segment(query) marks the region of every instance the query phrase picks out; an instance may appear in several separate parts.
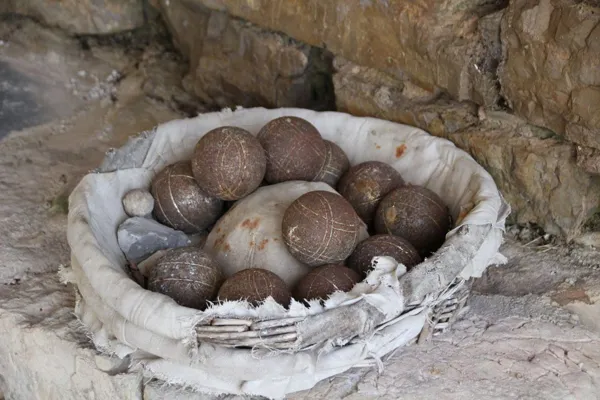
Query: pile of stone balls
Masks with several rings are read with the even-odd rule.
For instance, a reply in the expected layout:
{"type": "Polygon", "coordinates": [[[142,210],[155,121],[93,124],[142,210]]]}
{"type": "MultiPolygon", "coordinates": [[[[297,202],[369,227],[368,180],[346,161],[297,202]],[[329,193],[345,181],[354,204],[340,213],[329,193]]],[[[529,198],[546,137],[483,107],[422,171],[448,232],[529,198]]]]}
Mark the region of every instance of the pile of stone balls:
{"type": "MultiPolygon", "coordinates": [[[[370,161],[351,166],[345,152],[335,143],[323,139],[320,133],[310,122],[297,117],[285,116],[268,122],[256,136],[239,127],[223,126],[206,133],[197,143],[192,159],[168,165],[153,178],[150,190],[134,189],[123,197],[124,209],[130,217],[118,228],[118,240],[136,280],[147,289],[167,295],[183,306],[201,309],[214,302],[245,300],[256,306],[270,297],[287,308],[293,298],[301,302],[327,299],[333,292],[350,290],[371,271],[374,256],[390,256],[410,269],[442,246],[451,223],[448,207],[437,194],[423,187],[407,184],[395,169],[383,162],[370,161]],[[315,190],[304,193],[291,202],[274,228],[289,253],[306,272],[296,282],[286,279],[281,271],[288,265],[254,265],[252,256],[246,257],[241,268],[234,273],[225,273],[217,259],[226,260],[225,246],[206,247],[206,235],[231,213],[246,199],[268,188],[275,189],[291,181],[322,182],[338,190],[315,190]],[[372,234],[361,237],[360,230],[372,234]]],[[[248,246],[247,254],[252,255],[259,244],[241,240],[236,246],[248,246]]],[[[253,221],[247,220],[243,222],[252,228],[253,221]]]]}

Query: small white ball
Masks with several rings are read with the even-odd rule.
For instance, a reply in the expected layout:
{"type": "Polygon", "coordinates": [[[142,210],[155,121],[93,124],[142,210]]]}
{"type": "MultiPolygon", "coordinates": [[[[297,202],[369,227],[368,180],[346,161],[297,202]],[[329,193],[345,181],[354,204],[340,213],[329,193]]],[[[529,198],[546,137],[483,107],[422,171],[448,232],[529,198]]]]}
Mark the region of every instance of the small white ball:
{"type": "Polygon", "coordinates": [[[150,192],[144,189],[133,189],[125,194],[122,201],[124,209],[127,215],[131,217],[149,217],[153,211],[154,205],[154,199],[150,192]]]}

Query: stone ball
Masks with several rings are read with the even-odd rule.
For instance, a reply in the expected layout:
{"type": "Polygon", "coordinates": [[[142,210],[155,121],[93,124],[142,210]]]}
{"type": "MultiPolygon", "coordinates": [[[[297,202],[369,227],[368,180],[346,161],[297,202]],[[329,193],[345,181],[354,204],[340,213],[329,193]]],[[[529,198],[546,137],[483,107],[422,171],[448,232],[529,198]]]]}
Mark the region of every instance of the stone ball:
{"type": "Polygon", "coordinates": [[[359,243],[354,251],[347,260],[347,265],[362,276],[365,277],[372,268],[371,264],[374,257],[379,256],[388,256],[393,258],[398,262],[406,266],[408,270],[422,261],[418,252],[411,243],[402,237],[385,234],[379,234],[370,237],[359,243]]]}
{"type": "Polygon", "coordinates": [[[220,217],[223,207],[223,201],[207,194],[198,185],[193,175],[190,161],[182,161],[167,166],[155,176],[151,184],[151,192],[155,202],[154,207],[154,215],[159,222],[186,233],[199,233],[210,227],[220,217]]]}
{"type": "Polygon", "coordinates": [[[315,178],[314,181],[321,181],[326,183],[335,188],[341,177],[346,173],[350,166],[348,158],[344,151],[336,144],[325,139],[326,149],[326,156],[324,165],[315,178]]]}
{"type": "Polygon", "coordinates": [[[148,289],[168,296],[183,306],[202,310],[206,308],[207,302],[214,299],[222,279],[220,270],[218,265],[208,254],[198,247],[187,247],[183,248],[170,249],[160,259],[156,265],[148,270],[148,289]]]}
{"type": "Polygon", "coordinates": [[[325,142],[316,128],[309,122],[301,118],[289,116],[284,116],[273,120],[266,124],[260,131],[257,136],[267,155],[266,181],[272,184],[287,181],[297,180],[308,181],[314,180],[324,166],[327,151],[325,142]]]}
{"type": "Polygon", "coordinates": [[[317,299],[326,299],[333,293],[338,291],[347,292],[351,290],[361,279],[359,274],[346,266],[339,264],[330,264],[316,267],[302,279],[295,288],[293,294],[295,299],[299,301],[317,299]]]}
{"type": "Polygon", "coordinates": [[[446,235],[450,227],[450,215],[448,207],[436,193],[424,187],[410,185],[393,190],[381,201],[375,215],[375,229],[377,233],[385,233],[399,236],[409,241],[417,250],[422,257],[426,257],[437,250],[444,243],[446,235]]]}
{"type": "Polygon", "coordinates": [[[359,241],[364,224],[360,220],[350,203],[337,193],[319,190],[306,193],[294,201],[285,211],[282,222],[282,231],[284,242],[291,254],[304,264],[315,267],[321,265],[339,262],[347,258],[352,252],[359,241]]]}
{"type": "Polygon", "coordinates": [[[154,207],[154,199],[151,193],[145,189],[134,189],[127,192],[122,199],[124,210],[127,215],[131,217],[147,217],[151,215],[154,207]]]}
{"type": "Polygon", "coordinates": [[[392,167],[385,163],[377,161],[368,161],[354,166],[349,169],[340,180],[338,186],[338,191],[344,198],[350,202],[362,220],[369,226],[371,226],[374,214],[381,199],[391,191],[404,185],[404,181],[401,175],[392,167]]]}
{"type": "Polygon", "coordinates": [[[278,303],[287,308],[291,300],[291,292],[283,280],[273,272],[259,268],[249,268],[238,272],[234,274],[225,281],[219,290],[217,298],[221,301],[239,301],[246,300],[256,307],[270,296],[278,303]]]}
{"type": "Polygon", "coordinates": [[[199,186],[208,194],[219,199],[228,201],[237,200],[246,196],[258,188],[264,178],[266,169],[266,157],[265,152],[257,138],[245,130],[237,127],[226,126],[214,129],[205,134],[197,143],[191,163],[194,176],[199,186]]]}

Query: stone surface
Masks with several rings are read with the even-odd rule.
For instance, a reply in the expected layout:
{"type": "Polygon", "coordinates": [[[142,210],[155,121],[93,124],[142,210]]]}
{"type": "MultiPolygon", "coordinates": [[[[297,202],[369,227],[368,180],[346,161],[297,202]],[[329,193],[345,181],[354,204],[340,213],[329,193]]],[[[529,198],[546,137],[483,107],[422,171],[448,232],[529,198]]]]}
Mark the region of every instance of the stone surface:
{"type": "Polygon", "coordinates": [[[234,19],[222,12],[212,11],[186,1],[161,0],[161,9],[178,47],[190,60],[190,73],[186,80],[187,88],[208,104],[213,104],[219,107],[246,106],[287,107],[294,106],[315,109],[333,109],[333,96],[326,55],[321,51],[277,33],[265,31],[250,23],[234,19]]]}
{"type": "Polygon", "coordinates": [[[59,27],[73,34],[106,34],[129,30],[140,27],[145,23],[144,6],[144,0],[46,0],[4,0],[4,4],[0,6],[0,12],[10,12],[29,16],[51,26],[59,27]]]}
{"type": "MultiPolygon", "coordinates": [[[[263,1],[249,0],[184,0],[187,4],[202,5],[218,10],[222,10],[265,28],[280,32],[310,45],[325,48],[360,65],[377,68],[394,76],[410,76],[422,86],[431,89],[440,88],[460,100],[470,99],[485,104],[495,104],[498,99],[495,74],[496,70],[493,58],[497,51],[498,42],[493,39],[494,30],[489,27],[494,21],[499,22],[498,18],[480,22],[480,18],[494,13],[506,5],[506,1],[464,0],[421,0],[408,2],[400,0],[372,0],[298,1],[276,0],[263,1]]],[[[170,5],[179,2],[170,0],[170,5]]]]}
{"type": "Polygon", "coordinates": [[[357,65],[342,58],[337,57],[334,61],[335,72],[333,79],[337,110],[359,116],[372,116],[418,127],[439,136],[465,129],[478,123],[477,108],[474,104],[453,102],[445,96],[421,89],[409,80],[398,79],[390,75],[372,68],[357,65]]]}
{"type": "Polygon", "coordinates": [[[119,227],[117,233],[118,242],[120,247],[127,259],[135,263],[142,261],[159,250],[189,246],[191,243],[186,234],[163,225],[151,219],[140,217],[134,217],[126,220],[119,227]]]}
{"type": "MultiPolygon", "coordinates": [[[[511,0],[502,22],[502,38],[504,58],[499,75],[503,93],[514,111],[528,119],[531,123],[548,128],[581,146],[600,149],[600,3],[569,0],[511,0]]],[[[592,172],[597,172],[597,165],[588,166],[586,161],[582,160],[583,167],[592,172]]],[[[583,158],[588,157],[584,151],[583,158]]]]}
{"type": "Polygon", "coordinates": [[[154,199],[149,191],[145,189],[133,189],[125,194],[122,200],[124,209],[127,215],[131,217],[148,217],[152,213],[154,206],[154,199]]]}
{"type": "Polygon", "coordinates": [[[576,162],[574,145],[560,140],[551,132],[528,124],[523,120],[501,112],[488,112],[482,124],[466,130],[445,136],[458,146],[471,154],[494,178],[499,188],[512,208],[511,220],[523,224],[531,222],[537,224],[549,233],[565,236],[569,241],[579,235],[588,219],[592,218],[599,205],[600,197],[600,180],[596,177],[581,171],[576,162]]]}

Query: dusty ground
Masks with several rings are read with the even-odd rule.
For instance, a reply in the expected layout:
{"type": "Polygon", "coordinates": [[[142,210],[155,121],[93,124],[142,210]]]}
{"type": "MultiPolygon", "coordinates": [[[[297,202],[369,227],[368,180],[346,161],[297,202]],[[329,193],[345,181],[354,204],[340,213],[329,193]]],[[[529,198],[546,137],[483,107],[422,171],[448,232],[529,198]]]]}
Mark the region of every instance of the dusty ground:
{"type": "MultiPolygon", "coordinates": [[[[117,362],[97,355],[71,314],[74,300],[71,290],[57,281],[57,266],[70,262],[66,237],[66,195],[86,172],[98,165],[106,149],[122,144],[129,135],[151,128],[156,124],[204,110],[181,90],[179,83],[186,66],[156,32],[150,31],[114,39],[68,39],[58,32],[46,30],[28,21],[0,21],[0,265],[0,389],[8,399],[210,399],[214,397],[194,394],[125,372],[117,362]]],[[[600,253],[591,248],[564,245],[529,228],[511,228],[503,252],[510,260],[508,265],[490,268],[484,277],[476,283],[468,312],[452,331],[426,344],[400,349],[384,361],[384,370],[355,370],[323,382],[310,391],[289,396],[293,399],[600,399],[600,253]]]]}

